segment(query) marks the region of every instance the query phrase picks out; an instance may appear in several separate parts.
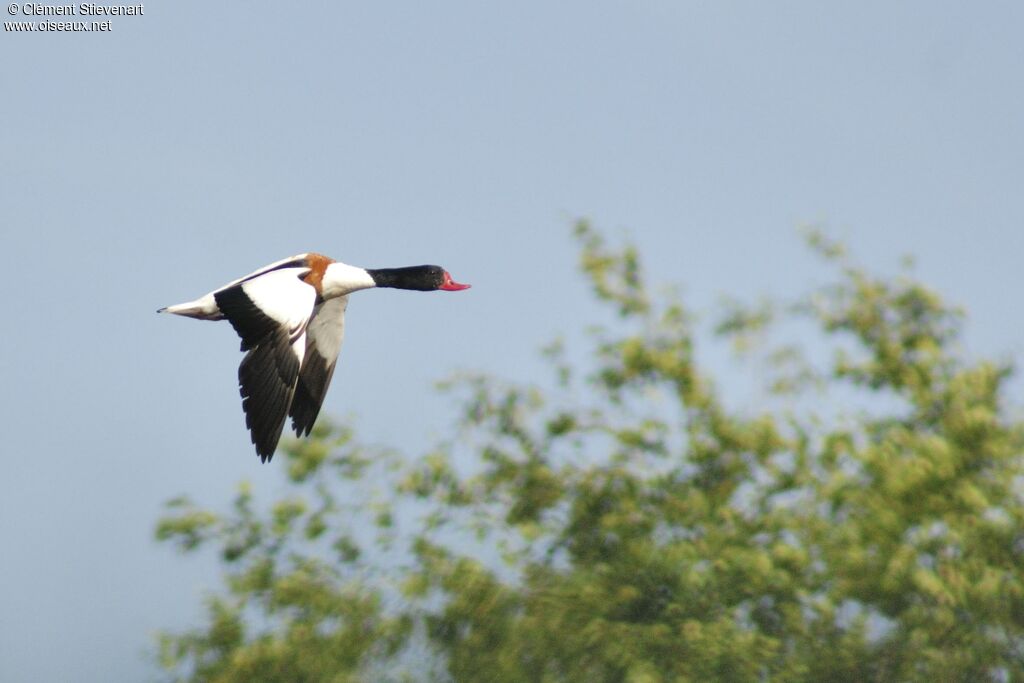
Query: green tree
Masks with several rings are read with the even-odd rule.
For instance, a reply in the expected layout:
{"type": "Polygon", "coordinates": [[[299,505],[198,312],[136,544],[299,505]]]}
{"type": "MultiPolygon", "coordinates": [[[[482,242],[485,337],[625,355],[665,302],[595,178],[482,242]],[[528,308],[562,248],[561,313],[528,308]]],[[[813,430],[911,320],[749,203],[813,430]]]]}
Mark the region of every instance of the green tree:
{"type": "Polygon", "coordinates": [[[349,428],[322,425],[311,439],[285,448],[292,493],[260,511],[244,485],[230,511],[219,515],[179,498],[158,525],[157,536],[189,551],[215,545],[225,562],[225,591],[210,598],[208,622],[192,632],[162,635],[162,661],[173,677],[199,681],[455,680],[460,681],[935,681],[1024,680],[1024,514],[1021,459],[1024,431],[1005,398],[1009,364],[964,359],[957,347],[963,317],[911,277],[878,278],[853,265],[838,246],[814,234],[809,243],[835,266],[836,282],[789,306],[727,304],[712,336],[699,334],[694,319],[674,295],[654,295],[645,285],[637,251],[612,247],[584,222],[577,226],[583,273],[616,318],[596,333],[589,367],[579,368],[557,343],[548,350],[556,380],[545,390],[473,375],[449,383],[464,405],[459,431],[427,455],[409,459],[357,443],[349,428]],[[758,380],[738,407],[728,403],[695,355],[699,340],[733,344],[742,374],[758,380]],[[803,339],[811,359],[784,338],[803,339]]]}

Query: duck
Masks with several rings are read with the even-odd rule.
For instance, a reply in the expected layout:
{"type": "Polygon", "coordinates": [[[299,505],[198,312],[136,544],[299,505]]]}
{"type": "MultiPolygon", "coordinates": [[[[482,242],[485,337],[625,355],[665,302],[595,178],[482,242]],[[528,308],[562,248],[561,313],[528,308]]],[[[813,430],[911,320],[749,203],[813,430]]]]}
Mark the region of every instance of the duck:
{"type": "Polygon", "coordinates": [[[241,351],[246,352],[238,370],[238,380],[247,430],[262,463],[272,460],[288,416],[298,437],[308,436],[318,416],[334,372],[344,336],[344,317],[350,294],[363,289],[388,288],[418,291],[461,291],[471,287],[454,281],[446,269],[433,265],[370,269],[352,266],[313,252],[293,256],[270,264],[191,301],[161,308],[157,311],[206,321],[228,320],[241,339],[241,351]]]}

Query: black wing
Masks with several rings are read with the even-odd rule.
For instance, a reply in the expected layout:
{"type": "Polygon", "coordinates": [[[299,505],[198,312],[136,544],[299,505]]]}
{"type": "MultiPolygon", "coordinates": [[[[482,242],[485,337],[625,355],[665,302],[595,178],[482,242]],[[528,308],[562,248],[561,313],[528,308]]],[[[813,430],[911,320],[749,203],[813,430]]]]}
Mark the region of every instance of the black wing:
{"type": "MultiPolygon", "coordinates": [[[[300,359],[295,347],[301,349],[304,340],[306,320],[293,329],[269,316],[254,302],[241,284],[215,293],[217,305],[242,339],[241,350],[248,352],[239,366],[238,378],[247,425],[257,452],[263,462],[269,461],[276,449],[293,398],[300,369],[300,359]]],[[[310,299],[315,295],[310,287],[310,299]]]]}

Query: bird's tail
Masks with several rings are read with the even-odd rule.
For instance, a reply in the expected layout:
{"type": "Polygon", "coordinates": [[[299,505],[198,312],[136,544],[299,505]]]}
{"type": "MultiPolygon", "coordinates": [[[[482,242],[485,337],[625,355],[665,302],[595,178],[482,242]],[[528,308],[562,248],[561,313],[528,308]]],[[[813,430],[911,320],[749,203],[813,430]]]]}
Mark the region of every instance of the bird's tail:
{"type": "Polygon", "coordinates": [[[214,296],[211,293],[199,299],[162,308],[157,311],[159,313],[169,313],[198,319],[209,320],[220,320],[224,317],[216,303],[214,296]]]}

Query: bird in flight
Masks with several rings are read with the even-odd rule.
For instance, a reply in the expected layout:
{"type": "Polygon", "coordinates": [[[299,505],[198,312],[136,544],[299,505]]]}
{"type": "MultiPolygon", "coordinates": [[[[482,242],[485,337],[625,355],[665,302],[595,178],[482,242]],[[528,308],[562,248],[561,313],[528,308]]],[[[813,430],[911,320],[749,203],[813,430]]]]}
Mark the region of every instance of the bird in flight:
{"type": "Polygon", "coordinates": [[[449,273],[439,266],[427,265],[396,268],[366,269],[341,263],[317,253],[305,253],[276,262],[192,301],[162,308],[158,311],[204,320],[228,320],[241,338],[241,350],[247,352],[240,365],[238,375],[243,408],[253,444],[262,462],[271,460],[288,416],[298,437],[309,434],[318,415],[333,374],[342,343],[348,295],[358,290],[380,287],[424,291],[460,291],[471,286],[453,281],[449,273]]]}

